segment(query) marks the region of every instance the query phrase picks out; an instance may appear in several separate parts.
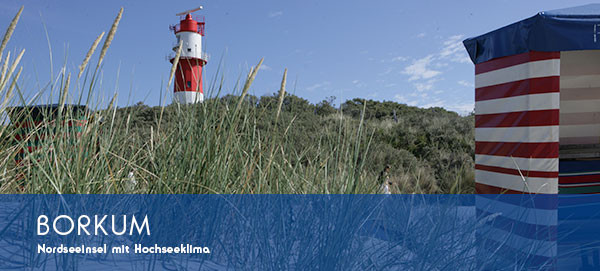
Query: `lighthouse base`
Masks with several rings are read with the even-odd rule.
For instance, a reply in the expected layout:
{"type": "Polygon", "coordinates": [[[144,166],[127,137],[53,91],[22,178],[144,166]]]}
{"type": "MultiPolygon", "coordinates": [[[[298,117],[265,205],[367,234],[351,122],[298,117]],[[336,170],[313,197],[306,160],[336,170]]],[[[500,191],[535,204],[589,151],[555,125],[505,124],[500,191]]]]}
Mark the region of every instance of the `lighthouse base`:
{"type": "Polygon", "coordinates": [[[196,103],[203,102],[203,93],[194,91],[176,91],[178,92],[174,92],[173,101],[174,102],[182,104],[191,104],[196,103]]]}

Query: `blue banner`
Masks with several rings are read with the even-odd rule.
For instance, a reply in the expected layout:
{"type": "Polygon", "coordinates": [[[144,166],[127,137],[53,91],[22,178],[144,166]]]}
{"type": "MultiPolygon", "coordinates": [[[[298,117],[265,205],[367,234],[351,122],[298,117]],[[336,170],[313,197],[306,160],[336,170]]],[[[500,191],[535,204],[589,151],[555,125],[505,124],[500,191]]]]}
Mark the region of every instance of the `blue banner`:
{"type": "Polygon", "coordinates": [[[368,270],[598,270],[600,264],[600,196],[590,195],[567,196],[545,195],[19,195],[1,195],[0,202],[0,269],[57,270],[368,270]]]}

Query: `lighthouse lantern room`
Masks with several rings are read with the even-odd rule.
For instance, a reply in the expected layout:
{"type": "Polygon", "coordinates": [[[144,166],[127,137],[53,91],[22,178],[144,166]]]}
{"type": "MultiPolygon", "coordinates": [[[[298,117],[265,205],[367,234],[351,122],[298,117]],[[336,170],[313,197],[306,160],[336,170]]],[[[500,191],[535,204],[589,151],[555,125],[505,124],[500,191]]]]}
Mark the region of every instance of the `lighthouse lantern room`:
{"type": "MultiPolygon", "coordinates": [[[[173,101],[182,104],[191,104],[203,101],[202,74],[202,69],[206,62],[206,57],[202,50],[202,38],[204,35],[204,29],[205,23],[203,18],[196,16],[192,16],[192,13],[202,9],[202,5],[200,7],[176,14],[181,17],[180,23],[169,27],[174,33],[177,38],[177,45],[172,48],[176,52],[181,41],[182,47],[179,61],[176,69],[173,101]]],[[[170,57],[170,62],[173,63],[175,57],[170,57]]]]}

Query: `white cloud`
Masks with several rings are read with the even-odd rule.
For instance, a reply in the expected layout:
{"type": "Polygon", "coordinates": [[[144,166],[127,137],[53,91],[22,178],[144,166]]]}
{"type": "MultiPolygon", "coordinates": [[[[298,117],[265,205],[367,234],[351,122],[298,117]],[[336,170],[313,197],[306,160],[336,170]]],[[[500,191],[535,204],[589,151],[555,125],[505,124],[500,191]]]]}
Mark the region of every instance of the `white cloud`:
{"type": "Polygon", "coordinates": [[[444,102],[438,99],[435,99],[437,100],[431,101],[429,103],[421,105],[420,107],[426,108],[437,107],[442,107],[444,106],[444,102]]]}
{"type": "Polygon", "coordinates": [[[443,44],[444,46],[440,54],[441,57],[446,57],[451,55],[455,53],[460,50],[463,50],[462,45],[463,44],[459,41],[463,38],[463,35],[453,35],[455,36],[450,36],[443,44]]]}
{"type": "Polygon", "coordinates": [[[474,110],[474,103],[462,103],[458,104],[454,104],[444,105],[444,109],[445,108],[448,110],[456,112],[462,115],[466,115],[470,113],[474,110]]]}
{"type": "Polygon", "coordinates": [[[429,68],[434,60],[435,59],[434,55],[429,55],[425,57],[417,60],[416,60],[409,66],[405,67],[402,73],[410,76],[408,81],[413,81],[423,79],[429,79],[441,74],[441,72],[429,68]]]}
{"type": "Polygon", "coordinates": [[[362,88],[363,87],[367,85],[359,80],[353,80],[352,83],[355,87],[360,88],[362,88]]]}
{"type": "Polygon", "coordinates": [[[459,85],[472,88],[473,86],[474,88],[474,84],[465,80],[461,80],[457,82],[459,85]]]}
{"type": "Polygon", "coordinates": [[[435,68],[443,68],[448,66],[448,63],[444,62],[437,62],[434,64],[435,68]]]}
{"type": "Polygon", "coordinates": [[[426,33],[422,32],[423,33],[419,33],[417,36],[417,38],[424,38],[426,35],[426,33]]]}
{"type": "Polygon", "coordinates": [[[402,95],[398,94],[393,98],[395,98],[397,102],[406,104],[410,106],[416,106],[418,102],[415,100],[409,100],[405,97],[402,95]]]}
{"type": "Polygon", "coordinates": [[[407,100],[406,97],[402,96],[404,95],[397,94],[393,97],[399,102],[405,102],[407,100]]]}
{"type": "MultiPolygon", "coordinates": [[[[443,74],[459,63],[471,63],[461,41],[465,35],[454,35],[448,37],[441,42],[439,50],[418,59],[414,59],[402,68],[401,73],[407,76],[406,81],[413,85],[413,91],[407,93],[399,94],[394,97],[397,101],[403,103],[424,108],[436,107],[440,107],[463,114],[467,114],[473,111],[473,103],[462,103],[461,101],[451,102],[447,101],[453,97],[442,90],[438,89],[438,82],[445,80],[443,74]]],[[[473,87],[472,81],[464,80],[454,81],[460,85],[466,87],[473,87]]],[[[393,62],[410,60],[403,57],[395,57],[385,62],[393,62]]],[[[391,72],[396,72],[391,65],[382,75],[386,75],[391,72]]],[[[426,33],[422,33],[419,37],[424,37],[426,33]]],[[[450,86],[446,85],[445,88],[450,86]]]]}
{"type": "Polygon", "coordinates": [[[462,115],[466,115],[470,113],[474,110],[474,103],[470,102],[471,103],[449,103],[443,100],[437,99],[437,98],[432,101],[423,104],[419,104],[420,107],[426,108],[437,107],[441,107],[447,110],[456,112],[462,115]]]}
{"type": "Polygon", "coordinates": [[[441,99],[437,97],[425,93],[414,92],[406,95],[398,94],[393,97],[397,102],[406,104],[412,106],[417,106],[421,108],[441,107],[447,110],[456,112],[462,115],[466,115],[470,113],[474,110],[474,102],[460,103],[448,103],[446,99],[441,99]]]}
{"type": "Polygon", "coordinates": [[[410,59],[408,57],[400,56],[396,56],[391,58],[386,59],[382,59],[381,58],[380,63],[389,63],[400,62],[404,62],[410,59]]]}
{"type": "Polygon", "coordinates": [[[328,81],[324,81],[324,82],[317,83],[310,86],[305,89],[309,91],[314,91],[314,90],[323,88],[328,86],[332,83],[328,81]]]}
{"type": "MultiPolygon", "coordinates": [[[[407,81],[412,83],[413,86],[422,98],[425,98],[424,92],[431,94],[438,94],[442,93],[436,87],[436,82],[440,80],[440,75],[451,67],[451,62],[460,63],[464,63],[469,62],[468,57],[461,41],[465,35],[452,35],[442,42],[442,46],[440,51],[412,61],[410,65],[404,67],[401,73],[408,76],[407,81]]],[[[419,105],[437,106],[440,102],[425,101],[428,103],[419,105]]],[[[466,86],[472,87],[472,83],[462,80],[457,83],[466,86]]],[[[402,58],[396,58],[399,60],[406,60],[402,58]]]]}
{"type": "Polygon", "coordinates": [[[434,85],[434,84],[437,80],[432,79],[424,82],[417,82],[413,84],[415,88],[416,88],[418,92],[428,91],[433,89],[434,85]]]}
{"type": "Polygon", "coordinates": [[[454,35],[449,37],[446,41],[443,42],[443,47],[439,54],[440,58],[449,60],[454,62],[463,63],[469,63],[470,60],[463,46],[462,41],[464,35],[454,35]]]}
{"type": "Polygon", "coordinates": [[[408,60],[408,58],[406,57],[400,56],[398,56],[393,58],[392,57],[391,62],[403,62],[408,60]]]}
{"type": "Polygon", "coordinates": [[[273,69],[269,66],[264,64],[262,64],[259,70],[269,71],[273,69]]]}
{"type": "Polygon", "coordinates": [[[268,15],[269,19],[270,18],[278,17],[283,15],[283,12],[281,11],[273,11],[274,12],[270,12],[268,15]]]}

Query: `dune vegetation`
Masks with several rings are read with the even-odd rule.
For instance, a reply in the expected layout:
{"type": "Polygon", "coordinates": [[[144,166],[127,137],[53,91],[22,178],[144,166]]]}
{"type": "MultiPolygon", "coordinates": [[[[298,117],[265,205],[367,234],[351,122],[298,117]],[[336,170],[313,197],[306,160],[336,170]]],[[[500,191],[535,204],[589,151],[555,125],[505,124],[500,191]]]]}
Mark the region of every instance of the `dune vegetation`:
{"type": "MultiPolygon", "coordinates": [[[[17,14],[4,35],[0,49],[0,114],[5,119],[0,131],[0,193],[284,193],[295,194],[318,193],[379,193],[381,182],[390,180],[393,193],[472,193],[474,189],[474,154],[473,115],[465,116],[439,108],[424,109],[391,102],[382,102],[357,98],[334,106],[334,97],[315,104],[287,92],[285,73],[278,92],[260,98],[247,94],[258,74],[262,60],[232,89],[223,88],[224,77],[218,77],[208,84],[204,103],[192,105],[147,106],[141,103],[119,108],[114,103],[116,96],[103,108],[92,107],[94,94],[106,92],[99,90],[98,76],[122,15],[122,8],[106,36],[102,32],[93,43],[82,63],[72,75],[65,65],[56,84],[48,84],[45,90],[55,94],[49,97],[58,97],[57,106],[41,110],[42,120],[37,120],[25,106],[57,102],[36,100],[25,102],[19,80],[22,70],[18,64],[26,50],[15,53],[5,50],[18,21],[21,11],[17,14]],[[81,111],[70,104],[86,104],[89,110],[81,111]],[[100,52],[96,63],[89,64],[98,48],[100,52]]],[[[165,91],[172,89],[173,68],[165,91]]]]}

